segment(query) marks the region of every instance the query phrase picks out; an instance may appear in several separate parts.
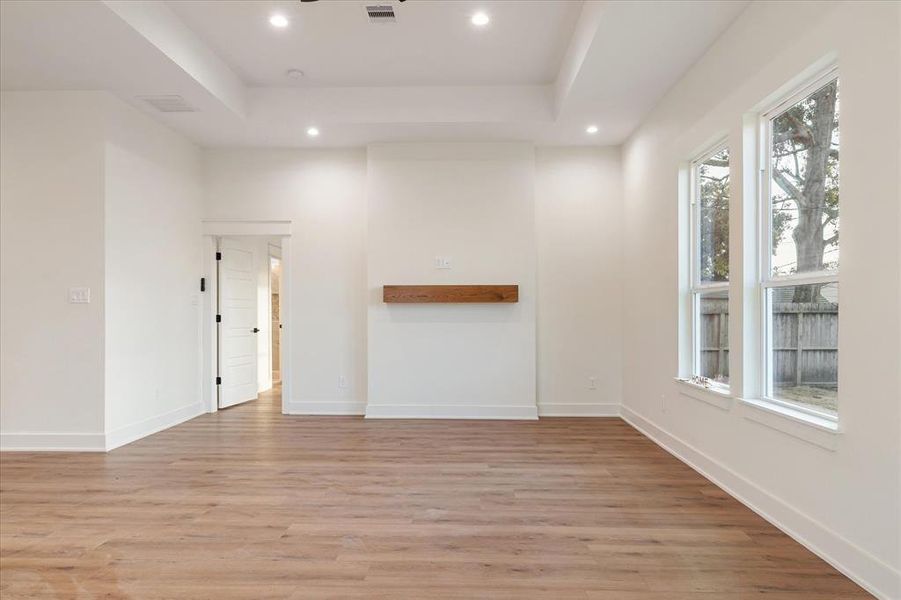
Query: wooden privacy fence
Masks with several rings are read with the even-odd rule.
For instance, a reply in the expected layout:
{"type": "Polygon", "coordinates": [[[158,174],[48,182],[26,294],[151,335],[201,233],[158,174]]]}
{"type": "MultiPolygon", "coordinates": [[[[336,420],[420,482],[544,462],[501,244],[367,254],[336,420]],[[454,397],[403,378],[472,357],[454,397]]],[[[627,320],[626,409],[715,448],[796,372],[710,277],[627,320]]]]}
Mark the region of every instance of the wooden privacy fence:
{"type": "MultiPolygon", "coordinates": [[[[805,303],[777,302],[773,306],[773,319],[774,383],[785,386],[811,386],[832,388],[837,386],[837,363],[838,305],[830,302],[805,303]]],[[[724,299],[708,299],[701,303],[701,373],[712,378],[719,374],[728,375],[728,301],[724,299]]]]}

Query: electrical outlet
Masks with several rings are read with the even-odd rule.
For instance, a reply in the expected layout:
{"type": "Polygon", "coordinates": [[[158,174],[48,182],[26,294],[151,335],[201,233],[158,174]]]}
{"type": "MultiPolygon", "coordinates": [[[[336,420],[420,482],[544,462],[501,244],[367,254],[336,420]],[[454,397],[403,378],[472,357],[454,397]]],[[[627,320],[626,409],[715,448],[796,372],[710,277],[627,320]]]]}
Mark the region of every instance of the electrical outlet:
{"type": "Polygon", "coordinates": [[[346,377],[342,375],[341,374],[338,378],[338,388],[341,389],[347,389],[348,385],[348,382],[346,377]]]}
{"type": "Polygon", "coordinates": [[[598,389],[597,383],[597,377],[593,376],[589,376],[591,377],[588,377],[588,389],[590,390],[594,390],[598,389]]]}

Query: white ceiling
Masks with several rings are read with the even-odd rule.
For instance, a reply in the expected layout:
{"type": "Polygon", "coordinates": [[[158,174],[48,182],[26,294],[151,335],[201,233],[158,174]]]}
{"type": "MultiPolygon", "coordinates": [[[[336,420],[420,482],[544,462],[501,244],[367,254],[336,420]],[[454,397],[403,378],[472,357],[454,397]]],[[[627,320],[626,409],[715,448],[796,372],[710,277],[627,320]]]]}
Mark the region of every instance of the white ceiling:
{"type": "Polygon", "coordinates": [[[396,22],[385,24],[370,23],[364,7],[379,1],[259,2],[222,2],[214,4],[204,0],[169,0],[169,7],[250,86],[382,86],[546,84],[554,81],[581,8],[581,0],[537,0],[490,3],[491,22],[485,29],[474,27],[469,18],[485,4],[466,0],[413,0],[395,4],[396,22]],[[289,17],[290,27],[274,31],[267,18],[276,12],[289,17]],[[283,75],[290,68],[301,69],[307,76],[298,82],[283,75]]]}
{"type": "Polygon", "coordinates": [[[308,3],[261,0],[220,2],[199,1],[69,0],[65,2],[3,0],[0,4],[0,89],[106,89],[205,146],[353,146],[385,141],[526,140],[541,144],[620,144],[647,113],[747,5],[746,0],[618,1],[410,0],[395,4],[396,24],[369,24],[363,2],[332,0],[308,3]],[[180,94],[199,111],[194,113],[160,114],[136,97],[153,94],[180,94]],[[480,30],[468,21],[477,8],[491,14],[491,24],[480,30]],[[278,11],[290,18],[290,27],[276,31],[267,18],[278,11]],[[288,68],[299,68],[307,74],[301,81],[284,77],[288,68]],[[313,124],[323,133],[313,140],[304,132],[313,124]],[[598,124],[599,133],[590,137],[584,132],[588,123],[598,124]]]}

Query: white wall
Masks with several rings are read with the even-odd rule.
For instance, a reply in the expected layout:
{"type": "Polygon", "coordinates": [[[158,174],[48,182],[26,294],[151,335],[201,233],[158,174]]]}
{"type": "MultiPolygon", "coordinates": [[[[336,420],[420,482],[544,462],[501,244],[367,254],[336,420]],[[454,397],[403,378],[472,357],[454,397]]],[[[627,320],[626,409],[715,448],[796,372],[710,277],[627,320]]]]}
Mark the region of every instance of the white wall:
{"type": "Polygon", "coordinates": [[[621,282],[623,205],[622,201],[620,152],[618,148],[572,147],[536,148],[536,195],[538,322],[538,402],[540,415],[618,415],[622,391],[622,286],[621,282]]]}
{"type": "Polygon", "coordinates": [[[106,450],[197,415],[201,411],[199,366],[200,178],[198,150],[183,139],[106,92],[3,92],[2,97],[2,301],[2,359],[0,385],[3,448],[106,450]],[[90,286],[91,304],[68,304],[67,287],[90,286]]]}
{"type": "Polygon", "coordinates": [[[191,143],[112,96],[105,98],[106,142],[105,146],[106,324],[106,427],[109,445],[117,446],[204,412],[200,394],[199,281],[201,270],[201,209],[202,199],[199,151],[191,143]]]}
{"type": "MultiPolygon", "coordinates": [[[[624,415],[659,441],[688,460],[881,597],[901,598],[899,587],[899,478],[901,454],[899,420],[899,338],[884,333],[899,329],[899,176],[899,3],[753,3],[752,4],[657,107],[624,148],[625,223],[624,304],[624,415]],[[754,413],[739,401],[728,411],[683,395],[672,378],[677,374],[677,176],[679,164],[720,135],[730,136],[734,181],[754,181],[755,173],[742,172],[743,155],[742,117],[803,71],[831,53],[837,53],[841,80],[842,179],[841,184],[842,237],[841,294],[839,433],[832,451],[786,433],[791,423],[770,427],[750,418],[754,413]]],[[[752,288],[756,275],[733,262],[732,347],[733,369],[754,355],[743,356],[743,342],[752,348],[752,337],[743,338],[740,328],[743,285],[752,288]]],[[[750,202],[746,216],[753,217],[756,197],[743,198],[741,184],[732,193],[732,248],[734,257],[742,246],[742,205],[750,202]]],[[[733,370],[733,386],[748,392],[754,387],[733,370]]]]}
{"type": "MultiPolygon", "coordinates": [[[[377,173],[369,188],[375,201],[391,200],[395,186],[408,198],[429,199],[406,206],[386,205],[384,219],[367,210],[367,152],[360,150],[315,151],[238,149],[205,151],[206,219],[292,220],[292,268],[296,289],[289,321],[282,334],[293,336],[292,374],[297,387],[287,409],[292,412],[363,414],[367,398],[367,306],[373,305],[372,323],[389,316],[412,318],[445,311],[448,307],[386,307],[380,304],[376,280],[367,281],[367,246],[378,278],[410,277],[410,281],[485,280],[514,275],[524,287],[523,301],[517,306],[453,307],[455,318],[524,316],[537,304],[537,374],[518,374],[516,384],[498,396],[510,407],[528,397],[531,411],[536,393],[527,389],[537,378],[537,397],[545,415],[611,414],[620,398],[621,296],[621,202],[618,150],[590,148],[538,148],[536,165],[525,146],[449,144],[447,155],[426,161],[404,158],[393,167],[384,160],[393,145],[374,148],[377,173]],[[471,167],[479,148],[517,149],[486,160],[483,172],[471,167]],[[453,255],[455,266],[449,271],[434,271],[432,261],[436,252],[453,255]],[[457,163],[454,168],[473,179],[466,184],[461,177],[449,183],[445,163],[457,163]],[[477,236],[479,231],[488,231],[489,218],[500,222],[489,230],[502,236],[491,240],[477,236]],[[527,227],[522,220],[534,195],[534,223],[527,227]],[[505,206],[496,202],[480,188],[503,191],[505,206]],[[439,203],[434,190],[437,179],[448,184],[439,203]],[[507,269],[515,253],[528,257],[513,270],[507,269]],[[589,389],[588,377],[597,377],[597,390],[589,389]],[[368,216],[374,216],[367,242],[366,235],[368,216]],[[416,239],[403,239],[400,232],[410,232],[416,239]]],[[[454,324],[388,322],[373,327],[400,327],[432,336],[430,344],[447,337],[435,328],[455,329],[454,324]]],[[[423,381],[445,381],[441,371],[464,373],[471,360],[466,357],[423,371],[423,381]]],[[[510,382],[483,373],[490,387],[510,382]]],[[[442,407],[433,388],[424,402],[442,407]]],[[[412,385],[400,402],[416,401],[412,385]]],[[[525,366],[525,353],[514,353],[525,366]]],[[[508,327],[526,327],[514,320],[508,327]]],[[[397,373],[390,365],[384,376],[397,373]]]]}
{"type": "Polygon", "coordinates": [[[0,97],[0,294],[0,445],[5,448],[53,447],[102,449],[104,425],[104,312],[103,149],[100,92],[1,92],[0,97]],[[67,289],[73,286],[91,287],[91,304],[68,304],[67,289]]]}
{"type": "Polygon", "coordinates": [[[291,220],[291,255],[286,264],[291,269],[292,293],[283,335],[291,336],[292,344],[290,371],[294,397],[286,399],[288,412],[363,413],[365,404],[365,302],[365,150],[236,150],[209,150],[204,153],[205,193],[204,217],[208,219],[291,220]],[[346,386],[339,385],[343,376],[346,386]]]}
{"type": "Polygon", "coordinates": [[[530,144],[394,144],[371,146],[368,153],[368,387],[367,416],[536,418],[536,414],[534,152],[530,144]],[[519,284],[519,303],[458,305],[436,304],[383,304],[380,291],[385,284],[443,284],[519,284]],[[435,256],[452,257],[452,269],[435,269],[435,256]]]}

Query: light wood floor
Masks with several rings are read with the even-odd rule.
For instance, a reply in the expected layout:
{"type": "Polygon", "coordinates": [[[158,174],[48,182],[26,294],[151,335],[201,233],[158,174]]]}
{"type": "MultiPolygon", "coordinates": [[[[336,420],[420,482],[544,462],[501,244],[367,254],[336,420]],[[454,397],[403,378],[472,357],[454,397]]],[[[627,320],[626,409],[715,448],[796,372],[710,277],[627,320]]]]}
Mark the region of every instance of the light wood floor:
{"type": "Polygon", "coordinates": [[[695,600],[764,597],[768,600],[868,598],[860,588],[618,419],[547,419],[536,422],[458,421],[370,421],[349,417],[286,417],[278,414],[277,397],[271,395],[256,402],[200,418],[106,454],[4,453],[0,459],[0,592],[3,598],[125,598],[258,599],[379,598],[695,600]]]}

